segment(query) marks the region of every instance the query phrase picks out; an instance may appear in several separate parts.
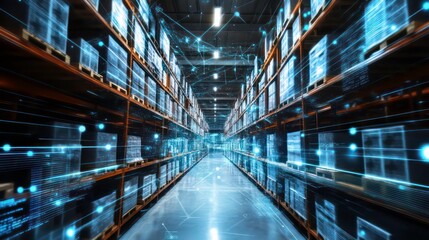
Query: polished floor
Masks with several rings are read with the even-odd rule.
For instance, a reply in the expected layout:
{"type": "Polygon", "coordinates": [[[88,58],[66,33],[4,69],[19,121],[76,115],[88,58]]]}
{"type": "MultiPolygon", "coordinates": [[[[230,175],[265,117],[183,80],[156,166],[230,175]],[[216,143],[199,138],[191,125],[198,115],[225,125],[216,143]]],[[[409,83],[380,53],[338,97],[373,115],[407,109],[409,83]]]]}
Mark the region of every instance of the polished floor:
{"type": "Polygon", "coordinates": [[[250,182],[235,166],[219,153],[212,153],[197,165],[186,175],[157,203],[123,235],[121,239],[142,240],[168,239],[193,240],[262,239],[267,240],[288,239],[305,239],[291,223],[255,185],[250,182]]]}

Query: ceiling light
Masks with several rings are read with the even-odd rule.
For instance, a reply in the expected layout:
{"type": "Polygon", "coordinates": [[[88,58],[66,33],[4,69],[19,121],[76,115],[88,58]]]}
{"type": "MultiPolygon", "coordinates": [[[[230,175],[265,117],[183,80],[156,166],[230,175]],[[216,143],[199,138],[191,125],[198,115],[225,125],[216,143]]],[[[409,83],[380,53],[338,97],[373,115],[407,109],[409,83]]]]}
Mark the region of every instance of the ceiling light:
{"type": "Polygon", "coordinates": [[[213,77],[215,78],[213,79],[218,79],[218,73],[214,73],[213,77]]]}
{"type": "Polygon", "coordinates": [[[213,26],[216,27],[220,27],[221,23],[221,16],[222,18],[221,11],[221,7],[216,7],[215,6],[214,11],[213,26]]]}
{"type": "Polygon", "coordinates": [[[215,59],[219,59],[220,55],[219,51],[217,50],[216,49],[213,53],[213,58],[215,59]]]}

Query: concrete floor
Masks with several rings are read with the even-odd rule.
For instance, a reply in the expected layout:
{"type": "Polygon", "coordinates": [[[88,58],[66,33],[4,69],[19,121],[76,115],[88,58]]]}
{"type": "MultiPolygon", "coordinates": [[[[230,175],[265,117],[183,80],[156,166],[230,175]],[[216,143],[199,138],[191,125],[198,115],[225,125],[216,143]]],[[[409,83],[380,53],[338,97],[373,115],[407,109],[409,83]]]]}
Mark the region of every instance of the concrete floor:
{"type": "Polygon", "coordinates": [[[121,239],[142,240],[169,239],[192,240],[261,239],[267,240],[288,239],[305,239],[295,228],[292,224],[255,185],[250,182],[235,166],[219,153],[212,153],[197,165],[186,175],[162,198],[123,235],[121,239]]]}

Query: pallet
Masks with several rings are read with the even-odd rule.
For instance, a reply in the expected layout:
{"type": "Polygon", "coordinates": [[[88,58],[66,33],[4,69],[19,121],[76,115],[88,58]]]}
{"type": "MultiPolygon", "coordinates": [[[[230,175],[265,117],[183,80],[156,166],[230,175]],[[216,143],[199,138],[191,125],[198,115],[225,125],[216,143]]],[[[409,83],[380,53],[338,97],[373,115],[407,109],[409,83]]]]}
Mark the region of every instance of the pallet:
{"type": "Polygon", "coordinates": [[[136,206],[134,206],[131,210],[130,209],[127,213],[123,214],[122,219],[125,219],[131,216],[136,210],[138,206],[137,204],[136,206]]]}
{"type": "Polygon", "coordinates": [[[70,64],[70,56],[58,50],[51,46],[51,45],[40,38],[32,34],[25,29],[23,29],[23,32],[22,37],[27,41],[45,52],[68,64],[70,64]]]}
{"type": "Polygon", "coordinates": [[[140,59],[143,63],[145,66],[146,64],[146,62],[144,58],[142,57],[144,56],[142,56],[137,52],[135,48],[132,49],[132,50],[139,60],[140,59]]]}
{"type": "Polygon", "coordinates": [[[145,162],[142,158],[141,160],[136,161],[128,163],[127,162],[127,166],[128,168],[142,166],[145,162]]]}
{"type": "Polygon", "coordinates": [[[336,176],[338,172],[338,171],[332,169],[320,168],[317,167],[316,170],[316,175],[320,177],[321,177],[334,181],[336,180],[336,176]]]}
{"type": "Polygon", "coordinates": [[[109,85],[110,87],[115,89],[120,92],[126,95],[127,94],[127,90],[121,87],[117,84],[110,81],[109,80],[109,85]]]}
{"type": "Polygon", "coordinates": [[[280,104],[279,103],[279,108],[281,108],[291,103],[297,99],[299,95],[300,94],[294,94],[294,95],[289,97],[288,99],[287,97],[287,100],[280,104]]]}
{"type": "Polygon", "coordinates": [[[389,36],[385,39],[371,47],[364,53],[364,58],[367,59],[373,54],[388,47],[388,46],[404,37],[405,37],[415,32],[419,27],[423,25],[421,22],[414,21],[409,24],[409,25],[405,26],[397,31],[393,34],[389,36]]]}
{"type": "Polygon", "coordinates": [[[104,231],[92,239],[95,240],[101,240],[106,239],[108,234],[114,229],[115,225],[110,225],[112,226],[107,227],[104,231]]]}
{"type": "Polygon", "coordinates": [[[82,72],[90,76],[90,77],[95,79],[101,82],[104,82],[103,77],[102,75],[97,73],[91,69],[81,64],[78,64],[78,69],[82,72]]]}
{"type": "Polygon", "coordinates": [[[126,44],[127,45],[128,45],[128,41],[126,37],[127,36],[122,36],[122,35],[117,27],[112,23],[110,23],[110,25],[115,32],[126,44]]]}
{"type": "Polygon", "coordinates": [[[326,76],[325,77],[319,80],[318,80],[311,84],[306,87],[306,93],[310,92],[310,91],[319,87],[326,83],[330,77],[326,76]]]}
{"type": "Polygon", "coordinates": [[[144,104],[144,100],[133,94],[132,96],[132,100],[133,99],[141,104],[144,104]]]}
{"type": "Polygon", "coordinates": [[[147,108],[154,110],[152,111],[157,111],[155,107],[149,104],[146,104],[147,108]]]}

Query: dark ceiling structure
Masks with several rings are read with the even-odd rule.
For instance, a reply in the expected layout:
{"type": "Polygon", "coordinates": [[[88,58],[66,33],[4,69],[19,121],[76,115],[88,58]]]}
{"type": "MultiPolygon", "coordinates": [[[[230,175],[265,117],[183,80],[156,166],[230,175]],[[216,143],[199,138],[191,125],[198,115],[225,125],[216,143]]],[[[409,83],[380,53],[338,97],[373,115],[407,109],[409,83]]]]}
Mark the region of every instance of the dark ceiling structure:
{"type": "Polygon", "coordinates": [[[280,0],[160,0],[150,2],[156,10],[160,18],[164,19],[170,31],[171,44],[177,58],[182,67],[182,72],[192,86],[194,93],[203,112],[211,132],[223,132],[224,124],[235,102],[240,95],[241,85],[245,83],[246,76],[251,73],[254,58],[262,39],[263,31],[267,31],[267,25],[280,4],[280,0]],[[219,27],[213,27],[214,7],[222,7],[222,21],[219,27]],[[216,49],[220,54],[219,59],[213,59],[213,53],[216,49]]]}

